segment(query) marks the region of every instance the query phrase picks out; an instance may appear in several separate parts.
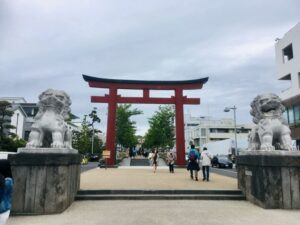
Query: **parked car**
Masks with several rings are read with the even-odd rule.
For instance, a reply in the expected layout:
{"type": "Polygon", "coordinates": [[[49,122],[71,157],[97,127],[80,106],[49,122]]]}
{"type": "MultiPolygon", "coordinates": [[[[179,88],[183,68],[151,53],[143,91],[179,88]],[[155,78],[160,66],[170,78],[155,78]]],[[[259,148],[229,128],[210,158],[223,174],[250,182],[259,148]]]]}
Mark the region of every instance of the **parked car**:
{"type": "Polygon", "coordinates": [[[232,164],[233,165],[231,160],[230,159],[229,160],[227,155],[216,155],[218,156],[214,156],[211,161],[212,167],[227,168],[232,168],[232,164]]]}
{"type": "Polygon", "coordinates": [[[97,154],[91,154],[89,158],[90,161],[93,162],[99,161],[99,155],[97,154]]]}

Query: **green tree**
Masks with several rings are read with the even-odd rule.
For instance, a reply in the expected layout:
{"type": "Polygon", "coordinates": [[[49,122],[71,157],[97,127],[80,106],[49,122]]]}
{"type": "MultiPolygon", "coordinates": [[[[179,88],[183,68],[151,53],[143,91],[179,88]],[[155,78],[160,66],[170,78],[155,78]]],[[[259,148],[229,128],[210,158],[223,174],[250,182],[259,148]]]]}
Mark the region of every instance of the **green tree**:
{"type": "Polygon", "coordinates": [[[11,132],[10,133],[10,129],[14,129],[15,127],[11,125],[11,117],[14,113],[11,109],[11,105],[9,102],[5,101],[0,101],[0,150],[16,152],[19,147],[23,147],[26,145],[26,141],[22,139],[17,138],[16,134],[11,132]]]}
{"type": "MultiPolygon", "coordinates": [[[[91,144],[92,154],[94,153],[95,145],[94,141],[95,139],[95,132],[97,133],[101,131],[95,130],[94,125],[96,123],[100,123],[101,121],[97,114],[96,108],[94,108],[90,114],[89,115],[89,116],[91,119],[92,120],[89,125],[90,126],[92,127],[92,140],[91,144]]],[[[97,140],[99,140],[98,138],[97,140]]]]}
{"type": "Polygon", "coordinates": [[[87,115],[85,115],[81,124],[81,127],[79,131],[75,131],[73,132],[72,143],[73,148],[77,149],[81,154],[85,154],[90,153],[93,144],[93,148],[95,153],[101,153],[103,144],[101,140],[96,136],[95,135],[93,143],[92,142],[93,133],[97,133],[101,131],[95,129],[94,132],[93,131],[91,123],[87,118],[87,115]]]}
{"type": "Polygon", "coordinates": [[[158,111],[155,112],[154,116],[150,118],[148,122],[149,122],[150,127],[145,136],[145,139],[144,146],[148,148],[155,147],[159,147],[163,148],[170,147],[172,148],[174,145],[174,120],[175,114],[173,108],[170,106],[160,106],[158,111]]]}
{"type": "Polygon", "coordinates": [[[73,131],[72,142],[72,144],[73,148],[77,149],[81,154],[86,154],[88,151],[90,146],[89,144],[90,134],[90,130],[88,125],[87,116],[88,115],[85,115],[81,123],[81,126],[79,131],[73,131]]]}
{"type": "Polygon", "coordinates": [[[136,109],[129,109],[131,108],[131,104],[121,104],[123,105],[118,105],[117,109],[116,124],[116,142],[122,146],[127,148],[129,147],[133,147],[138,143],[137,139],[135,135],[136,131],[135,122],[130,119],[133,116],[142,114],[142,111],[139,110],[135,108],[136,109]]]}

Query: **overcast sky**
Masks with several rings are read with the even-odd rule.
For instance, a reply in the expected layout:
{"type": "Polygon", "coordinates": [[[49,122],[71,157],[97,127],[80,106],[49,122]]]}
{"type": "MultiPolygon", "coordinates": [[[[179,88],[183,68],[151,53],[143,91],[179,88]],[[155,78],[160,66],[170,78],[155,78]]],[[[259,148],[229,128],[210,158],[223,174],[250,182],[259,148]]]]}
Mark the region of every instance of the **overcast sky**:
{"type": "MultiPolygon", "coordinates": [[[[300,21],[300,0],[294,0],[147,0],[43,0],[0,0],[0,97],[23,97],[29,102],[37,102],[39,94],[48,88],[65,90],[72,98],[72,112],[81,117],[91,111],[93,107],[97,107],[102,121],[100,127],[105,131],[106,123],[107,105],[90,103],[90,95],[103,95],[107,90],[89,88],[87,83],[82,79],[82,74],[99,77],[118,79],[169,80],[182,80],[195,79],[208,76],[210,80],[199,90],[186,92],[187,97],[201,97],[201,105],[185,106],[185,113],[190,113],[194,116],[211,116],[217,118],[232,118],[234,114],[223,112],[224,107],[237,105],[237,122],[242,123],[251,123],[249,103],[258,94],[268,92],[279,93],[288,86],[284,81],[277,81],[276,77],[274,40],[281,37],[300,21]]],[[[159,106],[155,105],[132,105],[144,111],[144,115],[136,117],[138,133],[142,134],[147,128],[147,120],[159,106]]],[[[121,92],[122,95],[138,95],[142,92],[121,92]]],[[[170,93],[162,93],[165,97],[170,93]]]]}

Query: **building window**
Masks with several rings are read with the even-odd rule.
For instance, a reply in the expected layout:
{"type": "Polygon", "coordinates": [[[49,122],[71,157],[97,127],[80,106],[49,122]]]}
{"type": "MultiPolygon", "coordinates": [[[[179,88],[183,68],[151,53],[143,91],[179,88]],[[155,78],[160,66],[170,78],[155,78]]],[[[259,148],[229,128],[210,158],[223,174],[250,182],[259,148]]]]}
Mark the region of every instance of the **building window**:
{"type": "Polygon", "coordinates": [[[282,50],[283,54],[283,63],[285,63],[293,58],[293,51],[292,44],[289,45],[282,50]]]}
{"type": "Polygon", "coordinates": [[[201,141],[200,146],[204,144],[206,144],[206,138],[201,138],[200,141],[201,141]]]}
{"type": "Polygon", "coordinates": [[[206,136],[206,129],[205,128],[201,128],[201,136],[206,136]]]}
{"type": "Polygon", "coordinates": [[[282,115],[284,119],[288,122],[288,118],[287,109],[284,113],[283,111],[283,115],[282,115]]]}
{"type": "Polygon", "coordinates": [[[295,119],[295,123],[299,124],[300,122],[300,105],[296,105],[295,107],[294,105],[294,113],[295,119]]]}
{"type": "Polygon", "coordinates": [[[28,141],[29,137],[30,131],[25,131],[24,136],[24,140],[28,141]]]}
{"type": "Polygon", "coordinates": [[[289,124],[294,124],[295,123],[294,112],[293,107],[289,107],[291,108],[288,108],[288,120],[289,124]]]}

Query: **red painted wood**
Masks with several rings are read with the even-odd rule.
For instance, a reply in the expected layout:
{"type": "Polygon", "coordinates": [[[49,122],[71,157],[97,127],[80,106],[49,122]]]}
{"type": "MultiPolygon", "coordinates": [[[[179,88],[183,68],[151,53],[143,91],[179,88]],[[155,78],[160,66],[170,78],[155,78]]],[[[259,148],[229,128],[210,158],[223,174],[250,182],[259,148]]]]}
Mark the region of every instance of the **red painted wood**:
{"type": "Polygon", "coordinates": [[[177,165],[184,166],[185,164],[185,149],[184,142],[185,144],[184,131],[184,118],[183,99],[183,90],[181,89],[176,89],[175,92],[175,96],[176,102],[175,106],[176,116],[176,147],[177,161],[177,165]]]}
{"type": "Polygon", "coordinates": [[[113,88],[110,88],[109,91],[110,98],[109,96],[108,112],[107,127],[106,146],[107,150],[110,150],[110,157],[107,161],[108,165],[115,165],[115,146],[116,126],[116,113],[117,103],[116,99],[117,95],[117,89],[113,88]]]}
{"type": "Polygon", "coordinates": [[[147,99],[147,97],[148,99],[150,95],[149,94],[149,89],[143,89],[143,97],[147,99]]]}
{"type": "MultiPolygon", "coordinates": [[[[167,98],[157,98],[137,97],[122,97],[118,95],[116,98],[116,102],[119,103],[141,104],[176,104],[175,97],[167,98]]],[[[106,96],[92,96],[91,98],[91,102],[98,103],[108,103],[110,102],[110,98],[107,94],[106,96]]],[[[182,103],[185,104],[200,104],[200,99],[198,98],[188,98],[185,96],[183,96],[182,99],[182,103]]]]}
{"type": "Polygon", "coordinates": [[[127,89],[141,89],[160,90],[172,90],[176,89],[181,88],[185,90],[197,89],[201,89],[203,85],[203,83],[199,83],[181,84],[137,84],[117,83],[108,83],[96,81],[90,81],[88,82],[90,87],[99,88],[108,88],[127,89]]]}

